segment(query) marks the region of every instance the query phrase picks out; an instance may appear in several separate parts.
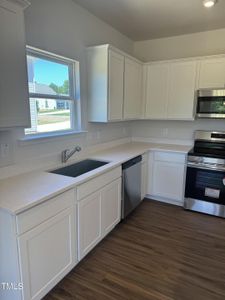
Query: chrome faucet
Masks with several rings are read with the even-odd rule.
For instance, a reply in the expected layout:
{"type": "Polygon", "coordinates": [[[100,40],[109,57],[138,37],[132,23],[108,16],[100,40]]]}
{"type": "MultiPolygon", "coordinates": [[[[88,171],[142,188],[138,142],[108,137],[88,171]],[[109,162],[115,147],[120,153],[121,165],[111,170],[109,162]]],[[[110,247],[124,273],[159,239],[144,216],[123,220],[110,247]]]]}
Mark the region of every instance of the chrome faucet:
{"type": "Polygon", "coordinates": [[[73,154],[77,152],[79,152],[83,149],[79,146],[76,146],[73,150],[67,149],[62,151],[61,157],[62,161],[62,163],[66,163],[73,154]]]}

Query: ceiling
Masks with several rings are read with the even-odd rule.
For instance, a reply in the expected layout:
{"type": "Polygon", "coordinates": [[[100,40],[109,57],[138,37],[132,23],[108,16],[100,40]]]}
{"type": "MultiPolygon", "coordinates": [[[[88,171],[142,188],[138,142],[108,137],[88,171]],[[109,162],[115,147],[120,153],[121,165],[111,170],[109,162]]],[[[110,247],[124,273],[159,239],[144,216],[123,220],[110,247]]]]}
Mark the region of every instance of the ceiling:
{"type": "Polygon", "coordinates": [[[202,0],[72,0],[82,6],[101,19],[135,41],[179,35],[216,29],[225,27],[225,0],[219,0],[217,5],[213,8],[209,9],[204,8],[202,4],[202,0]]]}

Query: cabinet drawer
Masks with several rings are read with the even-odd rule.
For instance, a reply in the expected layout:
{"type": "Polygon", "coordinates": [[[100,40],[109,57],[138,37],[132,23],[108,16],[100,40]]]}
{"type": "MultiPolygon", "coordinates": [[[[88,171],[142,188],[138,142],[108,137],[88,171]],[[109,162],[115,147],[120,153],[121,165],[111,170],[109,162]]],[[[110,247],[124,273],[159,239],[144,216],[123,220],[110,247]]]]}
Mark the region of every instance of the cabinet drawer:
{"type": "Polygon", "coordinates": [[[185,154],[181,153],[176,153],[160,152],[155,152],[154,155],[154,160],[159,161],[171,162],[182,163],[184,164],[185,162],[185,154]]]}
{"type": "Polygon", "coordinates": [[[75,201],[75,191],[72,189],[46,201],[45,202],[34,207],[20,214],[16,217],[17,229],[17,234],[21,234],[31,229],[49,219],[65,209],[72,206],[75,201]]]}
{"type": "Polygon", "coordinates": [[[84,198],[103,187],[121,176],[121,167],[118,167],[114,169],[99,176],[92,179],[77,187],[77,199],[78,201],[84,198]]]}

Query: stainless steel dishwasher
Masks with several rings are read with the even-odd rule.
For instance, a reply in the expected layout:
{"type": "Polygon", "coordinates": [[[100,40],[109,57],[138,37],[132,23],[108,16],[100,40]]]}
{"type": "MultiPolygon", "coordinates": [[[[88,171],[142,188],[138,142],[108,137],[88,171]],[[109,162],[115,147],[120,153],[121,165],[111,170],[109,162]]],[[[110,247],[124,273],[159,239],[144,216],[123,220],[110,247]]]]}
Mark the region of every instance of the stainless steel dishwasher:
{"type": "Polygon", "coordinates": [[[122,210],[121,215],[122,219],[127,218],[125,217],[129,214],[140,204],[141,200],[141,166],[142,156],[138,156],[124,163],[122,166],[123,173],[122,178],[123,185],[122,186],[122,210]]]}

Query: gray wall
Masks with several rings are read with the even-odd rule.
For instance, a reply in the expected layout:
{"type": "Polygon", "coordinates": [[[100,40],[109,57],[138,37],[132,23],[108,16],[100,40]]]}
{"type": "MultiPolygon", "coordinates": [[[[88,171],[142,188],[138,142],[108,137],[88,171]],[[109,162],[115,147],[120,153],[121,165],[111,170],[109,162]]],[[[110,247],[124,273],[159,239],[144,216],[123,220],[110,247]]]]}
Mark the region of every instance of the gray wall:
{"type": "Polygon", "coordinates": [[[204,32],[184,35],[165,38],[149,40],[137,42],[134,43],[134,52],[136,56],[144,61],[148,62],[149,61],[160,60],[175,59],[189,57],[201,56],[225,53],[225,29],[220,29],[218,30],[208,31],[204,32]]]}
{"type": "MultiPolygon", "coordinates": [[[[134,47],[134,51],[135,55],[144,61],[167,60],[172,59],[192,57],[209,55],[220,54],[225,54],[225,29],[211,31],[166,38],[156,39],[138,42],[135,42],[134,47]]],[[[188,122],[176,121],[178,122],[170,121],[138,121],[132,123],[132,135],[148,138],[153,138],[179,140],[187,141],[193,138],[193,134],[195,130],[225,130],[225,121],[223,120],[218,121],[208,120],[197,120],[199,121],[188,122]]]]}
{"type": "Polygon", "coordinates": [[[124,137],[130,136],[130,130],[129,123],[101,125],[100,124],[94,125],[88,124],[87,119],[87,81],[85,61],[85,46],[109,43],[129,53],[133,53],[133,42],[129,39],[76,4],[71,0],[31,0],[31,5],[25,12],[25,23],[27,44],[80,61],[81,85],[81,89],[82,117],[84,128],[88,133],[76,136],[64,137],[38,143],[32,143],[21,146],[16,140],[23,135],[23,129],[17,129],[10,132],[0,132],[0,143],[6,142],[10,144],[10,153],[9,158],[0,159],[0,166],[12,164],[20,164],[31,165],[46,160],[58,161],[60,152],[67,147],[72,147],[78,143],[84,147],[95,144],[105,142],[124,137]]]}

